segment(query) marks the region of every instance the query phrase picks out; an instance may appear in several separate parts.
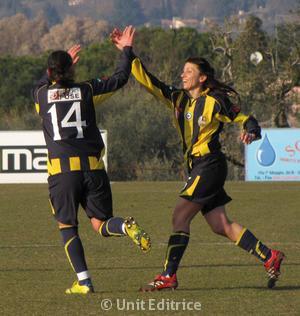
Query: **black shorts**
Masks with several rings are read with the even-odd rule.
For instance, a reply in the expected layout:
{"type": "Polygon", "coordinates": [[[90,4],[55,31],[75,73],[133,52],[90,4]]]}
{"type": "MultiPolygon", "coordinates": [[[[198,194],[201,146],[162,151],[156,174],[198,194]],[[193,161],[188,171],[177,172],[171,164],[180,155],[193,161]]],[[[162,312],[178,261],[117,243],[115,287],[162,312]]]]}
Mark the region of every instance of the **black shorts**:
{"type": "Polygon", "coordinates": [[[227,165],[225,155],[220,152],[217,153],[209,154],[203,157],[195,158],[193,160],[192,167],[187,181],[184,187],[180,193],[181,197],[193,202],[203,205],[201,211],[203,215],[217,207],[225,204],[231,201],[230,195],[229,197],[223,188],[227,174],[227,165]]]}
{"type": "Polygon", "coordinates": [[[105,170],[96,170],[92,171],[76,171],[58,174],[49,177],[48,180],[51,206],[54,215],[57,221],[68,225],[77,226],[78,224],[77,216],[79,205],[81,205],[89,218],[95,217],[96,218],[103,221],[112,217],[112,195],[109,180],[105,170]]]}

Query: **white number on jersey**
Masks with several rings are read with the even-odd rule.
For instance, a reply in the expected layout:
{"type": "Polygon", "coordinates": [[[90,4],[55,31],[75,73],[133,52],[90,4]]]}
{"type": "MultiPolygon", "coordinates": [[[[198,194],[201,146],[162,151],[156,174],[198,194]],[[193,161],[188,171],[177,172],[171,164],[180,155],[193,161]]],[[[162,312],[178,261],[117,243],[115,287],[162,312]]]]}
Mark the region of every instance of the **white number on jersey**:
{"type": "MultiPolygon", "coordinates": [[[[77,131],[77,134],[76,138],[83,138],[83,131],[82,127],[87,125],[86,124],[86,120],[82,121],[81,118],[81,113],[80,102],[74,102],[71,107],[70,109],[62,120],[61,123],[61,127],[64,128],[76,127],[77,131]],[[75,114],[75,121],[69,121],[74,112],[75,114]]],[[[51,108],[49,109],[48,113],[50,113],[53,127],[53,131],[54,135],[53,139],[54,141],[59,140],[63,139],[62,138],[59,132],[58,120],[56,108],[56,104],[53,104],[51,108]]]]}

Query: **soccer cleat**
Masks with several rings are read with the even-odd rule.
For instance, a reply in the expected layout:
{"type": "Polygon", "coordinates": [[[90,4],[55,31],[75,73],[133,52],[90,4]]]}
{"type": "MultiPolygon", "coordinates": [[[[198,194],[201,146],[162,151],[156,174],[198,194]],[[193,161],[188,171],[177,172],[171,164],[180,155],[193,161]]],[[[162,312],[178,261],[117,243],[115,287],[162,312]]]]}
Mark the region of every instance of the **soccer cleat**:
{"type": "Polygon", "coordinates": [[[149,235],[140,227],[134,219],[133,217],[127,217],[124,222],[127,235],[131,238],[136,245],[138,245],[143,252],[147,252],[149,251],[151,247],[151,243],[149,235]]]}
{"type": "Polygon", "coordinates": [[[263,264],[267,272],[268,276],[268,285],[267,283],[268,288],[273,288],[278,280],[280,273],[280,268],[282,261],[285,257],[284,253],[280,252],[282,251],[275,250],[271,250],[271,256],[267,262],[263,264]]]}
{"type": "Polygon", "coordinates": [[[84,294],[94,293],[94,290],[92,284],[84,285],[80,285],[78,281],[75,281],[72,286],[71,288],[66,289],[65,293],[68,294],[84,294]]]}
{"type": "Polygon", "coordinates": [[[178,283],[176,275],[174,273],[172,277],[169,276],[157,275],[154,280],[143,287],[140,288],[140,292],[148,292],[164,290],[174,290],[178,287],[178,283]]]}

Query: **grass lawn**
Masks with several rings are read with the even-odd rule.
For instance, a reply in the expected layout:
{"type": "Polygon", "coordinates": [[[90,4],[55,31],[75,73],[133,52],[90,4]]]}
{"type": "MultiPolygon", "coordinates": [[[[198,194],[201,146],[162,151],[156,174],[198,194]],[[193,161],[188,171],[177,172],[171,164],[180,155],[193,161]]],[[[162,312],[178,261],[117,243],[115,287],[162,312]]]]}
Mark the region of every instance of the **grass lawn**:
{"type": "Polygon", "coordinates": [[[226,188],[233,200],[227,207],[229,217],[248,228],[267,245],[285,252],[287,258],[283,265],[281,278],[273,290],[266,289],[267,279],[263,266],[257,259],[237,247],[224,238],[213,234],[200,214],[193,221],[190,242],[177,275],[179,282],[179,290],[154,293],[138,293],[138,288],[161,271],[171,226],[171,216],[182,182],[130,182],[112,184],[115,215],[120,216],[132,215],[151,234],[153,247],[150,253],[143,255],[128,238],[102,238],[94,233],[83,211],[80,211],[80,231],[90,271],[93,278],[96,294],[87,296],[70,296],[63,294],[76,278],[66,258],[57,227],[49,209],[47,185],[1,185],[0,232],[0,282],[1,286],[0,307],[0,315],[182,315],[300,315],[300,183],[258,183],[228,182],[226,188]],[[201,304],[201,310],[188,310],[186,303],[197,303],[201,304]],[[176,311],[170,309],[176,302],[178,306],[176,311]],[[110,305],[109,299],[113,307],[108,311],[103,310],[110,305]],[[130,304],[124,309],[123,303],[130,304]]]}

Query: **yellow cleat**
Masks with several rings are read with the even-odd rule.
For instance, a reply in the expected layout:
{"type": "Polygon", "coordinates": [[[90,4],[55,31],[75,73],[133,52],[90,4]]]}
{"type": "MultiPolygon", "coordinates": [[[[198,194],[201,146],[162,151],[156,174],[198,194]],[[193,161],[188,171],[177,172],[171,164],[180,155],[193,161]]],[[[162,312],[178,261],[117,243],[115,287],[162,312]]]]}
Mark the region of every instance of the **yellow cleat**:
{"type": "Polygon", "coordinates": [[[125,224],[125,229],[127,234],[133,241],[136,245],[140,247],[140,248],[143,252],[147,252],[149,251],[151,247],[151,243],[149,235],[140,227],[134,219],[133,217],[127,217],[124,222],[125,224]]]}
{"type": "Polygon", "coordinates": [[[71,288],[66,289],[65,293],[68,294],[84,294],[94,293],[94,290],[92,285],[81,285],[77,282],[79,281],[75,281],[72,286],[71,288]]]}

